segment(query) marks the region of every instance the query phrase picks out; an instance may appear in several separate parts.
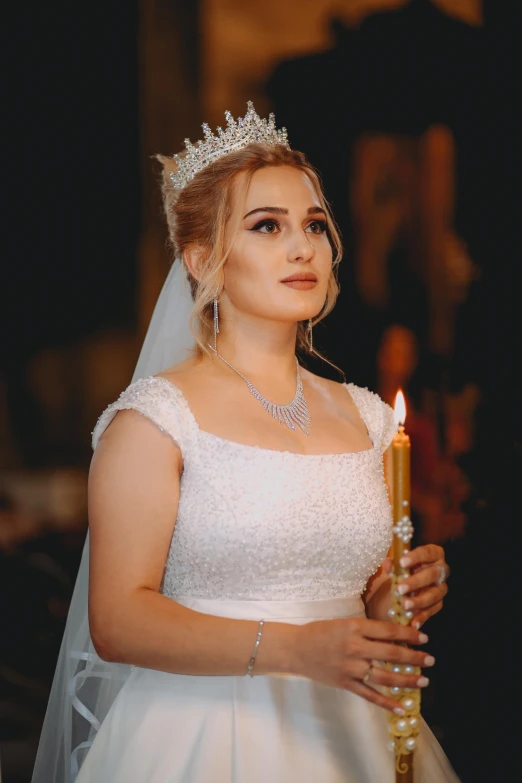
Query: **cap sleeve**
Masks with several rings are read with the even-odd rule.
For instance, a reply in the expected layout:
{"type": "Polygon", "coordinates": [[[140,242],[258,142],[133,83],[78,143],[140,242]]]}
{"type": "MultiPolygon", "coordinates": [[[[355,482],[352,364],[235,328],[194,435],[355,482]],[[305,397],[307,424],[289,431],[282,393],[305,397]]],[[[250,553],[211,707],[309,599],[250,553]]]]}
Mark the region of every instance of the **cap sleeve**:
{"type": "Polygon", "coordinates": [[[379,395],[366,388],[360,387],[353,384],[345,384],[367,428],[375,447],[380,446],[381,453],[384,453],[390,444],[396,432],[397,428],[395,421],[393,409],[381,399],[379,395]]]}
{"type": "Polygon", "coordinates": [[[119,398],[105,409],[98,419],[92,433],[92,448],[95,450],[101,436],[113,419],[118,411],[129,409],[135,410],[148,418],[163,432],[169,435],[179,448],[183,451],[186,429],[186,418],[181,391],[166,379],[158,376],[153,376],[140,379],[131,384],[120,394],[119,398]]]}
{"type": "Polygon", "coordinates": [[[389,447],[397,430],[397,424],[396,424],[394,412],[391,406],[379,398],[382,408],[383,423],[381,441],[381,448],[383,453],[389,447]]]}

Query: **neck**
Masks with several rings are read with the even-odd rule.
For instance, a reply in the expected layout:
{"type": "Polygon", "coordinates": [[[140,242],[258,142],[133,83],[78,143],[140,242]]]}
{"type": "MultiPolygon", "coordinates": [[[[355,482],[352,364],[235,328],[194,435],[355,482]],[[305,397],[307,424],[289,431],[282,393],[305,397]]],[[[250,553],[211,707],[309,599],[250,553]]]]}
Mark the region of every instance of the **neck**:
{"type": "Polygon", "coordinates": [[[267,379],[273,380],[278,379],[282,385],[288,384],[295,385],[296,373],[295,355],[297,324],[279,323],[258,318],[242,317],[239,329],[220,318],[220,330],[217,336],[217,352],[252,381],[267,379]]]}

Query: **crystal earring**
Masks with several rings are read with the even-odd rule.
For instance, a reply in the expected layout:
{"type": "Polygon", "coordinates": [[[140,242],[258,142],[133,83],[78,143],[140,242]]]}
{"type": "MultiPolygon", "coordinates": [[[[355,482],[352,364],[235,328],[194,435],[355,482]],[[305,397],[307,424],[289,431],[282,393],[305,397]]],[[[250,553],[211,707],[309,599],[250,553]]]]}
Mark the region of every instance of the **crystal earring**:
{"type": "Polygon", "coordinates": [[[312,319],[309,319],[308,324],[307,333],[308,331],[308,347],[311,354],[314,350],[313,345],[313,339],[312,330],[313,326],[312,319]]]}
{"type": "Polygon", "coordinates": [[[217,289],[216,291],[216,295],[213,301],[213,317],[214,339],[214,348],[217,354],[217,335],[219,332],[219,317],[218,308],[217,289]]]}

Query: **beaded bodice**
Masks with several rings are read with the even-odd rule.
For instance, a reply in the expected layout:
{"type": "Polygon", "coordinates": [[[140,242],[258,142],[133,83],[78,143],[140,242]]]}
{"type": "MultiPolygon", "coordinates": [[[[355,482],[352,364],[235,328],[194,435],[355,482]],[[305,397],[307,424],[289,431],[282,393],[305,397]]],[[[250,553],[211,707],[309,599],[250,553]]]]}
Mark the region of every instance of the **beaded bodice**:
{"type": "Polygon", "coordinates": [[[382,454],[396,431],[392,410],[376,394],[352,384],[345,384],[368,430],[374,447],[365,451],[334,454],[305,455],[266,449],[229,441],[200,429],[181,391],[165,378],[154,376],[135,381],[101,415],[93,432],[92,449],[118,410],[132,408],[145,415],[177,443],[182,452],[183,462],[179,508],[160,590],[174,600],[183,596],[230,599],[308,600],[358,596],[385,556],[391,542],[391,513],[384,477],[382,454]]]}

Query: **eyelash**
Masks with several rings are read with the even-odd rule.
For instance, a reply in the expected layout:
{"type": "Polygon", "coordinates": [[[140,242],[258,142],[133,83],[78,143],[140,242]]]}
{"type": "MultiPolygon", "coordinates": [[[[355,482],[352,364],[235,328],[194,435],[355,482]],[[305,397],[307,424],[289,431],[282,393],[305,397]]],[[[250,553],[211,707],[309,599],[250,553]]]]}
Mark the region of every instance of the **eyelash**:
{"type": "MultiPolygon", "coordinates": [[[[280,228],[280,225],[277,220],[271,219],[265,219],[257,223],[250,231],[259,231],[263,227],[267,225],[274,225],[280,228]]],[[[320,234],[327,232],[327,222],[324,220],[313,220],[309,225],[317,224],[320,228],[320,234]]]]}

